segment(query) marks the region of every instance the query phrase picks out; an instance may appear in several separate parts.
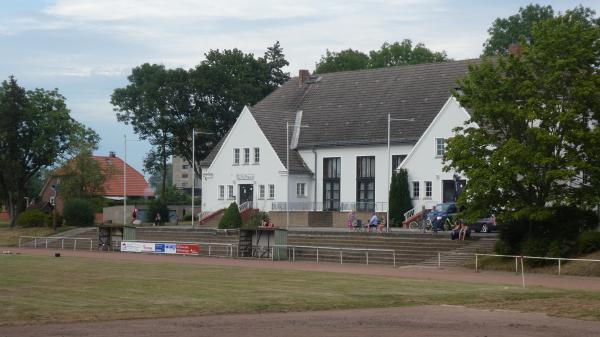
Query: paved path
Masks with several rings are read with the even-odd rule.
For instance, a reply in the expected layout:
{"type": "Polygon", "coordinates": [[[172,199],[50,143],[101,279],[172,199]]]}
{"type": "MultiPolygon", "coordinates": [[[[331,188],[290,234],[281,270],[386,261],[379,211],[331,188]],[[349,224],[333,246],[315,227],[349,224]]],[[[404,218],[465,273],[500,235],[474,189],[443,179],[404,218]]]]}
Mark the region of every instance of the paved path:
{"type": "MultiPolygon", "coordinates": [[[[318,263],[302,262],[272,261],[265,259],[242,259],[214,258],[190,256],[175,256],[129,253],[112,252],[57,250],[26,248],[5,248],[1,250],[32,255],[54,256],[54,252],[60,252],[62,256],[71,256],[136,261],[151,261],[206,265],[211,265],[281,269],[346,273],[400,277],[415,279],[444,280],[457,282],[488,283],[515,285],[522,285],[522,275],[509,272],[488,271],[476,272],[472,270],[460,268],[452,268],[442,269],[422,267],[407,267],[393,268],[389,266],[381,266],[350,264],[318,263]]],[[[526,286],[540,286],[553,288],[587,290],[594,291],[600,291],[600,279],[592,277],[564,276],[541,274],[525,274],[525,280],[526,286]]]]}

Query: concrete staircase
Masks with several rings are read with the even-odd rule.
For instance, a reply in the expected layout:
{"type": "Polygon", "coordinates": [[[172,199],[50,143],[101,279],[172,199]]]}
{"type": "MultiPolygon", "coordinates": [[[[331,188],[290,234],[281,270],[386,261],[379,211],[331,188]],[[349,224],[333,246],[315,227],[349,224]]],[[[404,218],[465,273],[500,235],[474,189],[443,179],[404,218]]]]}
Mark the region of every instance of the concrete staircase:
{"type": "Polygon", "coordinates": [[[463,266],[467,264],[474,263],[474,253],[493,253],[495,244],[497,240],[495,237],[479,237],[471,243],[441,254],[439,258],[439,262],[437,256],[419,263],[419,266],[438,266],[438,264],[443,267],[454,267],[463,266]]]}

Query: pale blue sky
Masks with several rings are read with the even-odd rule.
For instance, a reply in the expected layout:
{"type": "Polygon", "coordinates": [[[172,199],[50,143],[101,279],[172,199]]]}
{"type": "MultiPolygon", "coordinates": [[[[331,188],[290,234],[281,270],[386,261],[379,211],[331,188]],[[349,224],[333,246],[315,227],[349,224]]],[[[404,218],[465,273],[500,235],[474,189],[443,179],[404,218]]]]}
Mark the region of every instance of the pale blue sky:
{"type": "MultiPolygon", "coordinates": [[[[343,0],[258,0],[254,1],[236,0],[205,1],[196,0],[0,0],[0,81],[12,74],[26,87],[58,88],[65,97],[74,118],[97,131],[103,139],[96,154],[106,155],[110,150],[122,157],[124,151],[123,136],[126,132],[129,138],[136,138],[129,127],[117,122],[108,99],[114,89],[126,85],[131,68],[145,62],[160,63],[170,67],[191,68],[201,61],[205,52],[211,49],[237,48],[260,55],[278,39],[290,64],[288,70],[294,75],[300,69],[312,69],[326,49],[335,50],[350,48],[366,51],[378,48],[385,41],[400,41],[406,38],[425,43],[431,49],[444,50],[454,59],[475,58],[481,53],[481,47],[487,36],[487,30],[495,18],[516,14],[519,7],[526,6],[530,1],[377,0],[373,1],[343,0]]],[[[146,143],[127,142],[128,162],[141,172],[144,153],[150,148],[146,143]]],[[[579,4],[599,10],[600,1],[565,1],[538,2],[562,12],[579,4]]]]}

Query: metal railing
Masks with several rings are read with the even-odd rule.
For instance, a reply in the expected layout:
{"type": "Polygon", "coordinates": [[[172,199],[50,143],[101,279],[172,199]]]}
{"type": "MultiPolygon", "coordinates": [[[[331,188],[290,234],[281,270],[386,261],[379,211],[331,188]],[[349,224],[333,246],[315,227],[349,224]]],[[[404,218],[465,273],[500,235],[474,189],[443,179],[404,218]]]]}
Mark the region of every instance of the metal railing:
{"type": "Polygon", "coordinates": [[[404,218],[405,219],[407,220],[413,216],[414,216],[415,212],[415,208],[413,208],[409,210],[403,214],[404,218]]]}
{"type": "Polygon", "coordinates": [[[489,254],[475,253],[475,270],[477,271],[479,270],[478,261],[478,256],[485,256],[500,257],[515,258],[515,272],[518,273],[519,259],[521,259],[521,264],[524,259],[549,260],[553,260],[558,262],[558,275],[561,275],[561,267],[562,261],[570,261],[593,262],[600,262],[600,260],[594,259],[588,259],[566,258],[540,257],[526,256],[509,255],[493,254],[489,254]]]}
{"type": "MultiPolygon", "coordinates": [[[[208,257],[213,256],[213,246],[218,247],[228,247],[226,256],[230,257],[234,257],[233,251],[235,246],[236,253],[236,257],[239,253],[239,248],[237,243],[225,243],[203,242],[198,242],[176,241],[161,241],[139,240],[123,240],[128,242],[151,243],[177,244],[196,244],[200,246],[204,246],[204,247],[208,246],[208,257]]],[[[200,250],[198,255],[202,255],[200,250]]]]}
{"type": "Polygon", "coordinates": [[[48,243],[53,244],[52,243],[60,241],[61,243],[60,248],[65,250],[65,240],[70,241],[68,240],[73,240],[73,250],[77,250],[77,241],[89,241],[89,251],[93,250],[93,239],[88,238],[66,237],[45,237],[23,236],[19,237],[18,247],[22,247],[22,239],[33,239],[34,248],[38,248],[38,242],[40,242],[40,245],[44,247],[44,248],[48,248],[48,243]]]}
{"type": "Polygon", "coordinates": [[[253,208],[254,208],[254,202],[252,201],[246,201],[239,206],[239,210],[240,212],[246,209],[253,208]]]}
{"type": "MultiPolygon", "coordinates": [[[[329,210],[329,203],[317,202],[292,202],[288,203],[284,202],[271,202],[271,210],[276,211],[323,211],[329,210]],[[285,208],[289,204],[289,209],[285,208]]],[[[378,212],[387,212],[387,202],[341,202],[335,211],[353,211],[351,210],[369,212],[375,211],[378,212]]]]}
{"type": "Polygon", "coordinates": [[[323,251],[339,251],[339,263],[343,265],[343,255],[344,251],[349,252],[365,252],[365,259],[367,266],[369,263],[369,252],[387,253],[391,253],[394,269],[396,266],[396,255],[395,250],[391,249],[382,249],[360,248],[331,247],[321,246],[311,246],[289,245],[272,245],[271,248],[271,259],[274,260],[275,258],[275,249],[277,249],[277,253],[279,253],[279,249],[287,249],[287,255],[289,261],[295,262],[296,258],[296,250],[305,249],[314,250],[316,255],[316,262],[319,263],[319,253],[323,251]]]}

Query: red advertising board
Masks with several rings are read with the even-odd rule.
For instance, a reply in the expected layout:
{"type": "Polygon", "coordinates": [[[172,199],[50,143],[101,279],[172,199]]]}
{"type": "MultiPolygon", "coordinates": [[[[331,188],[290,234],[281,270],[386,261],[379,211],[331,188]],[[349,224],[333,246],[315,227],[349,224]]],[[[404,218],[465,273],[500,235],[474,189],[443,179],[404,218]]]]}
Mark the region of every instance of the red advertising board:
{"type": "Polygon", "coordinates": [[[199,253],[199,248],[197,244],[177,244],[176,247],[176,254],[196,255],[200,254],[199,253]]]}

